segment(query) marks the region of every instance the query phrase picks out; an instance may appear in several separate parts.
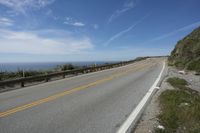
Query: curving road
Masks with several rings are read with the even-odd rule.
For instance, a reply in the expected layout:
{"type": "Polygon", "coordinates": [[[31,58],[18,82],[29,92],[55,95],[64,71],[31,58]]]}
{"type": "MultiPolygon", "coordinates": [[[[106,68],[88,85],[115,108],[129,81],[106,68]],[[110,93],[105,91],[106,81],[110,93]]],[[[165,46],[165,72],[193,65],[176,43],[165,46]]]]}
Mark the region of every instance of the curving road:
{"type": "Polygon", "coordinates": [[[127,117],[138,104],[147,92],[154,82],[162,69],[164,58],[152,58],[141,61],[122,67],[102,71],[83,75],[66,79],[51,82],[3,93],[0,94],[0,133],[113,133],[117,131],[122,123],[126,120],[127,117]]]}

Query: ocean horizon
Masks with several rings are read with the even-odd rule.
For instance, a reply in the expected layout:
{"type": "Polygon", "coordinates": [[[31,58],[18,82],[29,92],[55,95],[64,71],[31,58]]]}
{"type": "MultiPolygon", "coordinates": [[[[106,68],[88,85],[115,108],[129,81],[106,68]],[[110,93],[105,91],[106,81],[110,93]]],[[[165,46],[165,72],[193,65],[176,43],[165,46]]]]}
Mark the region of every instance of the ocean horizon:
{"type": "Polygon", "coordinates": [[[97,62],[93,61],[83,61],[81,62],[26,62],[22,63],[24,62],[17,63],[13,62],[7,63],[9,62],[5,63],[0,63],[0,72],[15,72],[19,70],[26,70],[24,71],[32,70],[36,71],[51,70],[57,67],[58,66],[66,64],[71,64],[75,66],[81,67],[82,66],[89,66],[94,64],[99,65],[101,65],[107,63],[113,63],[117,61],[95,61],[97,62]]]}

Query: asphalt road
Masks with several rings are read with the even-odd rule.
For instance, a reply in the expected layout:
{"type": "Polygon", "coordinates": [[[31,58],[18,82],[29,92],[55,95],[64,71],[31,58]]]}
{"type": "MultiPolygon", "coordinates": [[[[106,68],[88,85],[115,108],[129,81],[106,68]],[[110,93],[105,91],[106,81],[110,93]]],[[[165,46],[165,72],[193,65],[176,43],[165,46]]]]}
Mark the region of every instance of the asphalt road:
{"type": "Polygon", "coordinates": [[[116,132],[127,117],[137,105],[147,92],[154,82],[162,69],[164,58],[159,58],[157,59],[149,59],[134,63],[123,67],[92,73],[70,78],[38,85],[3,93],[0,94],[0,133],[112,133],[116,132]]]}

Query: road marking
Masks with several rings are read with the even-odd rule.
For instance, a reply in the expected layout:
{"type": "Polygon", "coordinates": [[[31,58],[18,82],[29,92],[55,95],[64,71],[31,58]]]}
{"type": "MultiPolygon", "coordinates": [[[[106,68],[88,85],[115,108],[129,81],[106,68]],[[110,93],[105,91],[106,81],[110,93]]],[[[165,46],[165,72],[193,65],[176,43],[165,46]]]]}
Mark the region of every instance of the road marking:
{"type": "Polygon", "coordinates": [[[134,121],[135,123],[137,119],[139,114],[140,114],[145,105],[153,93],[158,83],[161,78],[162,75],[165,68],[165,61],[164,61],[162,69],[160,73],[154,83],[146,94],[137,106],[129,116],[126,120],[121,126],[117,132],[118,133],[126,133],[130,130],[129,129],[133,123],[134,121]]]}
{"type": "Polygon", "coordinates": [[[100,84],[104,82],[109,81],[115,78],[120,77],[129,73],[132,72],[139,70],[147,66],[148,66],[148,64],[144,64],[146,65],[139,66],[133,69],[128,70],[124,72],[119,73],[111,75],[111,76],[101,79],[91,83],[77,87],[78,88],[74,88],[70,90],[69,90],[53,95],[46,98],[35,101],[18,107],[13,108],[3,112],[0,112],[0,118],[3,117],[13,114],[17,112],[25,110],[30,108],[41,104],[44,103],[51,101],[64,96],[72,93],[77,92],[81,90],[83,90],[90,87],[100,84]]]}

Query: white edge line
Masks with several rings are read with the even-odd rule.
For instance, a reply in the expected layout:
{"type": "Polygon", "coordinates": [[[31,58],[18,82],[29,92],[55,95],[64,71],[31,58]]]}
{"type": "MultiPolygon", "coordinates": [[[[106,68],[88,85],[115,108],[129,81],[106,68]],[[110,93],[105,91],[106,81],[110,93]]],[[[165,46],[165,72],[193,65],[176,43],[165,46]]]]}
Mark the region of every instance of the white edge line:
{"type": "Polygon", "coordinates": [[[116,133],[126,133],[129,129],[133,122],[134,121],[135,121],[145,105],[149,99],[156,88],[157,85],[160,80],[162,75],[165,68],[165,62],[164,60],[162,69],[158,77],[147,93],[145,95],[138,105],[137,106],[133,111],[122,125],[118,130],[116,133]]]}

